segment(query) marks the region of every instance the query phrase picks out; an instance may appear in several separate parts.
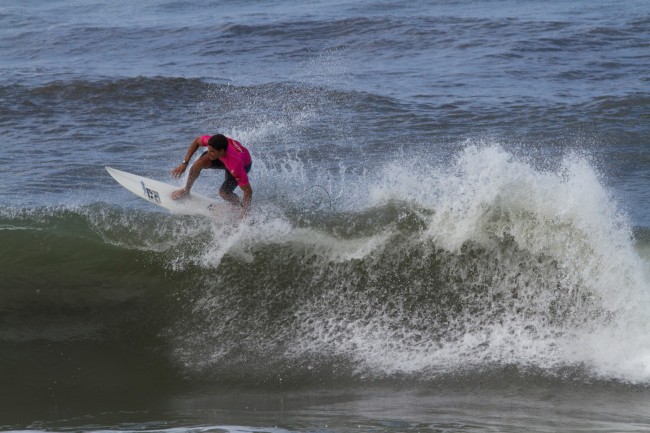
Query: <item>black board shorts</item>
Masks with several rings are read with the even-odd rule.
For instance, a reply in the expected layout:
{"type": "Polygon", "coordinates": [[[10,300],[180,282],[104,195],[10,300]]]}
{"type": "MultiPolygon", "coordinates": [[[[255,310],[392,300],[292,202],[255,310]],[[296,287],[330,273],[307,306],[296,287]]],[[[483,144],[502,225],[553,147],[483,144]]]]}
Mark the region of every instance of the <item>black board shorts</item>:
{"type": "MultiPolygon", "coordinates": [[[[235,178],[225,166],[221,160],[217,159],[212,161],[212,163],[209,169],[221,169],[225,171],[225,176],[224,181],[221,186],[219,190],[224,192],[233,193],[238,184],[235,178]]],[[[245,172],[248,173],[252,167],[252,163],[244,167],[245,172]]],[[[208,153],[207,151],[200,156],[202,157],[208,153]]]]}

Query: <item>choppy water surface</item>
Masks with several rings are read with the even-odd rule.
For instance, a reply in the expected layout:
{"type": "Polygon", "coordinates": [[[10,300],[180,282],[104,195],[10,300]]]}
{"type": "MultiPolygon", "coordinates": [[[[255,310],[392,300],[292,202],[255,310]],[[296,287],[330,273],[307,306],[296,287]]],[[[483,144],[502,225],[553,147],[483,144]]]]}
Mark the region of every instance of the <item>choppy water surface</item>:
{"type": "MultiPolygon", "coordinates": [[[[0,429],[86,431],[595,431],[646,431],[650,376],[648,160],[650,6],[645,2],[511,1],[369,2],[138,2],[7,2],[0,10],[0,130],[4,139],[0,179],[0,429]],[[196,135],[220,131],[243,142],[253,154],[254,210],[243,223],[168,214],[131,195],[107,176],[105,164],[172,183],[170,173],[196,135]]],[[[194,189],[215,197],[221,173],[203,173],[194,189]]]]}

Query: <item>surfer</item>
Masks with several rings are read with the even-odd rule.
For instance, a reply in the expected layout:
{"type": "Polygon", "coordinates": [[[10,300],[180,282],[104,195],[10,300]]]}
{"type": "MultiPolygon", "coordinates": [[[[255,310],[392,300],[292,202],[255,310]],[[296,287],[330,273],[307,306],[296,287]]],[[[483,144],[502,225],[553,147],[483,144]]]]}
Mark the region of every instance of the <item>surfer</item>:
{"type": "Polygon", "coordinates": [[[242,207],[242,216],[247,215],[252,199],[252,191],[247,174],[251,170],[252,160],[249,152],[240,142],[220,134],[211,136],[207,135],[200,136],[193,140],[181,164],[172,170],[173,177],[178,178],[184,173],[192,157],[199,147],[206,147],[207,149],[191,166],[185,187],[172,193],[172,199],[177,200],[189,194],[191,188],[203,169],[223,169],[225,173],[225,178],[218,192],[223,199],[235,205],[242,207]],[[238,185],[245,195],[240,203],[239,196],[233,192],[238,185]]]}

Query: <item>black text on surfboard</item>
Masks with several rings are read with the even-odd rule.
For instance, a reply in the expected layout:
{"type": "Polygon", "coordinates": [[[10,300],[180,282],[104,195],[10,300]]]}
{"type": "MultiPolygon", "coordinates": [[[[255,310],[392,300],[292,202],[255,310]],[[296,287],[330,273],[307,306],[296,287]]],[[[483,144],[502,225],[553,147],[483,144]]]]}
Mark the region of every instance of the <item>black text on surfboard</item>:
{"type": "Polygon", "coordinates": [[[156,191],[146,187],[144,183],[145,182],[141,182],[145,196],[150,200],[155,202],[159,204],[161,203],[159,193],[156,191]]]}

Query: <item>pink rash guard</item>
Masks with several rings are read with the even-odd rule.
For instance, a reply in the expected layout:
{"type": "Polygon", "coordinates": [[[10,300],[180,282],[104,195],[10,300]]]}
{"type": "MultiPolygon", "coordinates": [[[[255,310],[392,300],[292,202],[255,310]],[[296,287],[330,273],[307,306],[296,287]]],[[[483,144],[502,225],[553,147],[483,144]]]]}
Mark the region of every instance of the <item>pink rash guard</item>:
{"type": "MultiPolygon", "coordinates": [[[[228,144],[225,155],[219,159],[224,165],[236,180],[238,185],[241,187],[249,184],[249,182],[245,167],[249,166],[252,162],[251,156],[248,150],[240,143],[232,138],[226,137],[228,141],[228,144]]],[[[204,135],[200,137],[200,146],[207,146],[211,135],[204,135]]]]}

